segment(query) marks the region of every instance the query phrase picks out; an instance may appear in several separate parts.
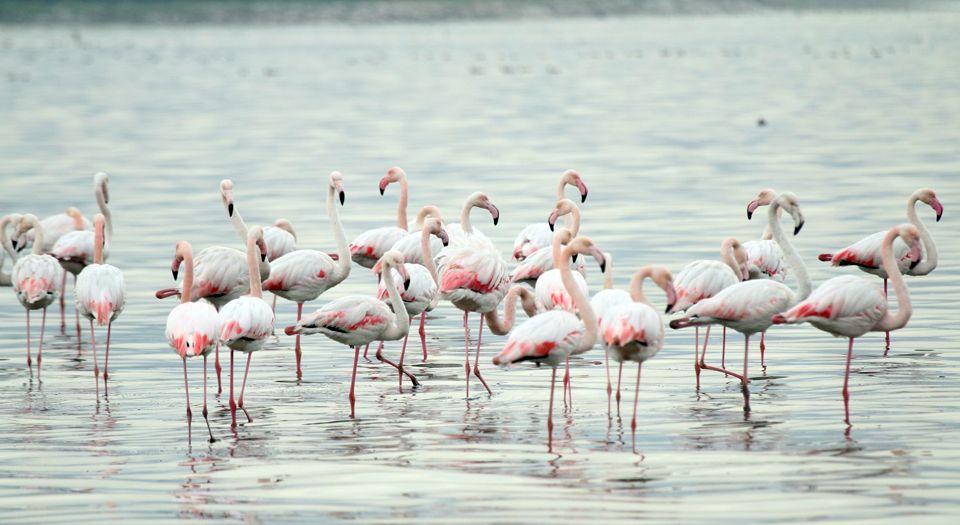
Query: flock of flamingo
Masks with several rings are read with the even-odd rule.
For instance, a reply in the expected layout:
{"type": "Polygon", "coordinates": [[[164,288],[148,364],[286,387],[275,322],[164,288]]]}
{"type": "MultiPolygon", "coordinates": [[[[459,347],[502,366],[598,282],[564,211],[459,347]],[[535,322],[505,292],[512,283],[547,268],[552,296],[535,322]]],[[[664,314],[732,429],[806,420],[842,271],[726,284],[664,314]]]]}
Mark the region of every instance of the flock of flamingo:
{"type": "MultiPolygon", "coordinates": [[[[848,381],[854,339],[874,330],[888,333],[905,326],[913,312],[904,275],[926,275],[937,266],[937,249],[915,206],[918,201],[932,207],[938,222],[944,210],[932,189],[919,189],[907,199],[907,222],[878,232],[832,254],[821,254],[818,259],[839,267],[850,265],[883,278],[883,284],[850,275],[835,276],[813,290],[805,264],[780,224],[784,212],[792,218],[795,236],[805,223],[796,194],[763,190],[747,205],[747,218],[766,205],[768,225],[762,239],[741,243],[732,237],[722,240],[719,260],[693,260],[675,276],[664,266],[644,266],[633,274],[628,291],[612,288],[612,256],[580,233],[581,213],[578,204],[564,197],[567,186],[577,189],[581,205],[587,201],[588,189],[577,171],[569,170],[560,178],[554,206],[546,221],[528,225],[517,236],[511,257],[518,263],[511,272],[496,246],[470,222],[474,207],[488,211],[496,227],[500,211],[483,192],[470,194],[460,211],[460,223],[447,223],[436,206],[424,206],[416,216],[416,230],[407,223],[408,182],[406,172],[394,166],[378,183],[381,196],[392,183],[400,188],[396,225],[368,230],[348,245],[338,209],[346,203],[342,174],[329,174],[326,207],[336,244],[336,253],[297,248],[295,229],[284,218],[267,227],[245,225],[235,201],[232,182],[224,179],[219,186],[224,208],[245,249],[209,246],[195,255],[189,242],[177,241],[172,266],[173,280],[184,274],[179,286],[156,291],[157,298],[180,297],[166,321],[166,339],[182,359],[188,424],[191,420],[187,357],[203,357],[204,419],[213,442],[207,408],[207,357],[213,352],[219,392],[221,385],[220,345],[230,349],[229,389],[232,423],[235,427],[238,407],[252,421],[243,401],[252,356],[274,333],[276,296],[297,303],[297,320],[282,331],[295,338],[296,376],[301,379],[301,336],[319,333],[355,351],[349,393],[350,416],[354,417],[357,366],[361,351],[378,342],[377,359],[397,369],[401,391],[405,377],[416,387],[420,381],[403,367],[412,318],[420,315],[418,333],[424,362],[427,358],[426,313],[445,300],[463,312],[466,394],[469,398],[471,372],[488,393],[492,393],[480,370],[482,329],[509,337],[492,362],[503,367],[528,360],[552,368],[547,424],[550,441],[557,366],[564,366],[563,395],[573,403],[568,361],[600,344],[605,352],[608,415],[613,391],[609,359],[619,363],[616,398],[619,403],[623,362],[636,362],[637,372],[631,427],[635,435],[641,365],[662,350],[665,332],[662,312],[681,315],[668,323],[672,329],[696,327],[694,369],[699,390],[701,370],[715,371],[739,379],[749,412],[749,341],[760,332],[761,365],[766,369],[764,333],[774,324],[809,323],[822,331],[849,339],[843,388],[845,422],[850,426],[848,381]],[[348,278],[353,263],[371,270],[380,280],[376,293],[338,297],[307,316],[302,308],[348,278]],[[744,335],[743,368],[739,373],[725,366],[727,327],[744,335]],[[706,363],[706,352],[712,324],[724,328],[720,366],[706,363]],[[594,258],[604,276],[604,288],[589,298],[583,262],[594,258]],[[234,398],[234,351],[247,354],[239,395],[234,398]],[[665,307],[655,308],[643,289],[647,278],[665,293],[665,307]],[[383,342],[404,340],[397,363],[383,356],[383,342]],[[473,364],[469,313],[478,314],[473,364]],[[897,312],[888,309],[888,280],[897,298],[897,312]],[[517,300],[529,319],[515,326],[517,300]],[[796,289],[783,284],[788,271],[794,275],[796,289]],[[264,289],[274,294],[272,306],[263,299],[264,289]],[[702,347],[698,329],[706,327],[702,347]]],[[[66,272],[73,274],[78,336],[81,316],[88,320],[98,393],[99,379],[94,324],[107,327],[103,380],[107,382],[111,327],[125,307],[123,272],[105,262],[113,235],[106,173],[94,175],[94,189],[100,212],[90,222],[75,207],[41,220],[31,214],[11,214],[0,219],[0,270],[4,252],[14,261],[11,275],[0,271],[0,284],[11,286],[26,312],[27,366],[31,370],[30,311],[43,311],[36,361],[39,376],[47,307],[60,298],[61,331],[65,331],[66,272]]]]}

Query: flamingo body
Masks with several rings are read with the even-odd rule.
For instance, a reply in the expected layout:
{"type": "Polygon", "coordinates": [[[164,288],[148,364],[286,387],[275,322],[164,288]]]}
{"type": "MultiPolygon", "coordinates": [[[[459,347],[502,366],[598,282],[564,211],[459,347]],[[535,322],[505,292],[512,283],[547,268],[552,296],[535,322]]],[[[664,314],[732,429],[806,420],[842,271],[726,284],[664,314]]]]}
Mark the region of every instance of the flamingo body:
{"type": "Polygon", "coordinates": [[[603,289],[592,297],[589,303],[599,321],[609,311],[620,306],[631,305],[633,301],[628,292],[618,289],[603,289]]]}
{"type": "Polygon", "coordinates": [[[599,334],[610,357],[619,362],[627,361],[642,362],[656,355],[663,348],[664,334],[663,323],[660,314],[647,303],[632,303],[615,307],[606,312],[599,320],[599,334]]]}
{"type": "Polygon", "coordinates": [[[123,310],[125,305],[125,284],[122,272],[117,268],[108,264],[90,264],[81,271],[77,278],[75,288],[75,301],[76,307],[81,316],[96,321],[98,325],[103,326],[115,320],[123,310]]]}
{"type": "Polygon", "coordinates": [[[296,250],[296,238],[289,232],[282,228],[274,226],[268,226],[263,229],[264,238],[267,248],[267,261],[273,261],[287,254],[296,250]]]}
{"type": "Polygon", "coordinates": [[[753,240],[742,243],[748,254],[748,270],[750,279],[772,279],[781,282],[785,280],[787,268],[782,250],[774,240],[753,240]]]}
{"type": "Polygon", "coordinates": [[[395,226],[387,226],[366,231],[353,240],[349,247],[352,260],[363,267],[372,268],[380,258],[398,242],[408,235],[407,231],[395,226]]]}
{"type": "MultiPolygon", "coordinates": [[[[546,310],[552,310],[558,308],[567,311],[576,312],[576,306],[574,300],[562,284],[559,269],[551,269],[543,274],[536,282],[535,293],[538,299],[546,310]]],[[[584,295],[588,295],[588,287],[585,278],[580,273],[573,273],[573,278],[577,286],[584,295]]]]}
{"type": "Polygon", "coordinates": [[[713,297],[701,300],[689,308],[686,312],[689,317],[698,319],[694,324],[704,324],[717,323],[728,327],[747,335],[765,331],[772,323],[772,316],[783,311],[797,300],[796,294],[784,284],[770,280],[755,280],[742,282],[726,288],[713,297]]]}
{"type": "Polygon", "coordinates": [[[523,228],[516,238],[514,244],[512,256],[516,261],[523,261],[535,253],[543,249],[548,249],[548,256],[552,256],[551,245],[553,233],[548,224],[540,222],[530,224],[523,228]]]}
{"type": "Polygon", "coordinates": [[[339,343],[354,347],[367,344],[377,339],[395,320],[395,315],[387,305],[374,298],[363,296],[346,296],[330,302],[315,312],[312,316],[304,318],[298,325],[302,334],[306,335],[320,333],[339,343]]]}
{"type": "Polygon", "coordinates": [[[260,297],[242,296],[228,303],[220,309],[219,322],[220,327],[219,340],[234,351],[251,352],[261,349],[266,338],[273,333],[274,315],[270,305],[260,297]]]}
{"type": "Polygon", "coordinates": [[[296,250],[280,257],[271,263],[271,275],[263,284],[263,289],[294,302],[301,303],[314,300],[327,290],[343,281],[346,276],[340,277],[337,271],[337,264],[328,254],[314,250],[296,250]]]}
{"type": "MultiPolygon", "coordinates": [[[[523,282],[534,283],[545,273],[554,269],[552,248],[548,243],[547,247],[536,250],[525,257],[510,274],[511,282],[523,282]]],[[[585,265],[582,259],[573,265],[573,270],[581,274],[581,276],[585,274],[585,265]]]]}
{"type": "Polygon", "coordinates": [[[211,303],[206,301],[200,301],[179,304],[168,314],[165,333],[168,343],[177,351],[181,358],[200,356],[206,356],[215,348],[219,334],[219,319],[217,311],[211,303]]]}
{"type": "Polygon", "coordinates": [[[56,260],[48,255],[39,255],[30,253],[19,258],[13,268],[11,276],[15,293],[19,302],[26,308],[32,310],[45,308],[56,300],[60,291],[58,286],[62,270],[56,260]]]}
{"type": "MultiPolygon", "coordinates": [[[[44,253],[49,253],[53,248],[59,238],[68,233],[79,229],[86,230],[92,230],[93,225],[90,220],[77,214],[73,215],[65,213],[60,213],[44,218],[40,223],[44,233],[42,249],[44,253]]],[[[35,232],[29,231],[23,237],[22,249],[33,244],[35,237],[35,232]]]]}
{"type": "MultiPolygon", "coordinates": [[[[390,249],[399,251],[403,254],[405,262],[420,265],[424,264],[423,254],[421,244],[421,231],[418,230],[407,234],[393,245],[390,249]]],[[[431,256],[435,259],[444,247],[442,242],[438,237],[431,236],[430,241],[430,250],[431,256]]]]}
{"type": "MultiPolygon", "coordinates": [[[[76,276],[87,266],[93,263],[94,255],[94,232],[86,230],[75,230],[66,233],[58,239],[49,253],[58,260],[65,270],[76,276]]],[[[109,242],[103,248],[104,259],[109,258],[109,242]]]]}
{"type": "Polygon", "coordinates": [[[585,332],[583,324],[577,316],[567,311],[553,310],[534,316],[515,329],[510,335],[502,351],[492,359],[494,364],[503,366],[514,363],[525,361],[541,362],[553,367],[557,366],[575,352],[585,332]]]}
{"type": "Polygon", "coordinates": [[[698,260],[689,264],[678,274],[674,281],[674,285],[677,293],[677,301],[673,308],[674,312],[685,310],[703,299],[712,297],[718,294],[723,290],[741,281],[729,266],[721,262],[713,260],[698,260]]]}
{"type": "Polygon", "coordinates": [[[856,276],[845,275],[836,277],[822,283],[808,298],[782,314],[788,323],[808,322],[814,326],[837,336],[858,337],[872,330],[887,312],[887,301],[879,285],[856,276]]]}
{"type": "MultiPolygon", "coordinates": [[[[396,288],[407,312],[411,317],[419,314],[429,309],[438,291],[438,287],[427,268],[418,264],[404,263],[405,267],[409,276],[409,285],[404,289],[397,284],[396,288]]],[[[384,281],[382,279],[378,289],[377,298],[389,305],[389,298],[384,281]]],[[[400,275],[393,269],[395,283],[403,282],[400,275]]]]}
{"type": "MultiPolygon", "coordinates": [[[[881,231],[868,236],[853,244],[837,252],[833,257],[839,260],[840,266],[855,265],[862,271],[887,279],[888,275],[881,265],[881,258],[880,254],[883,239],[887,232],[881,231]]],[[[909,248],[899,237],[894,240],[893,247],[893,254],[901,273],[908,275],[919,275],[911,266],[911,262],[908,257],[909,248]]]]}
{"type": "Polygon", "coordinates": [[[488,239],[475,231],[465,238],[460,238],[458,245],[454,246],[453,235],[448,234],[451,238],[449,246],[440,253],[438,267],[441,296],[462,310],[484,313],[494,310],[506,294],[509,287],[509,276],[505,264],[496,249],[488,239]]]}

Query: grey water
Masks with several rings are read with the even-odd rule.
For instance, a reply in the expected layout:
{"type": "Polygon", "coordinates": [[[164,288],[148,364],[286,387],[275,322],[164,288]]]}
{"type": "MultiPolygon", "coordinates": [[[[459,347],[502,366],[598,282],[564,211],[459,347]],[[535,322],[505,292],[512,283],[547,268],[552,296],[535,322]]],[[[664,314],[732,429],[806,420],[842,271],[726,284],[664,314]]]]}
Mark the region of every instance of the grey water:
{"type": "MultiPolygon", "coordinates": [[[[93,215],[92,173],[107,170],[116,231],[109,262],[125,271],[129,304],[113,328],[109,389],[96,398],[89,333],[78,344],[69,307],[66,335],[60,335],[58,308],[48,311],[41,383],[26,369],[24,313],[10,289],[0,289],[0,514],[4,523],[214,520],[241,522],[371,521],[397,523],[596,521],[790,521],[949,522],[960,506],[960,283],[960,177],[960,16],[953,12],[895,11],[692,16],[269,26],[3,26],[0,38],[0,212],[60,213],[69,204],[93,215]],[[211,421],[217,442],[207,444],[200,410],[201,362],[191,360],[192,441],[185,425],[181,361],[164,341],[164,321],[174,303],[154,299],[152,291],[170,286],[174,242],[241,247],[218,198],[219,179],[234,179],[236,204],[250,225],[285,217],[296,226],[301,247],[334,251],[324,205],[327,174],[342,171],[347,198],[341,212],[348,238],[395,220],[396,188],[379,197],[376,182],[395,164],[409,173],[411,209],[436,203],[453,222],[466,195],[483,190],[502,211],[498,227],[478,212],[473,219],[508,257],[514,236],[526,224],[547,219],[561,171],[576,167],[590,188],[581,231],[614,256],[617,287],[643,264],[664,264],[676,272],[693,259],[714,258],[723,237],[759,238],[765,214],[746,221],[745,204],[763,187],[798,193],[807,223],[794,241],[816,283],[849,270],[818,263],[816,255],[904,221],[905,200],[916,188],[933,187],[946,208],[939,224],[928,207],[918,208],[940,247],[940,265],[930,276],[907,278],[915,313],[885,358],[882,333],[858,339],[851,374],[851,429],[844,424],[841,388],[847,343],[807,326],[775,327],[768,335],[765,371],[751,347],[752,412],[744,415],[738,383],[707,371],[695,390],[690,331],[669,332],[663,352],[645,365],[640,391],[635,454],[630,431],[634,368],[625,370],[621,415],[608,420],[602,352],[598,348],[573,361],[573,407],[565,410],[557,389],[553,451],[548,451],[545,425],[550,370],[527,365],[501,371],[489,363],[506,338],[484,335],[481,360],[493,397],[475,381],[465,401],[461,313],[443,303],[428,320],[429,359],[422,364],[412,337],[408,363],[423,387],[399,393],[394,369],[360,359],[356,420],[348,417],[347,392],[354,353],[320,336],[304,338],[304,381],[296,382],[292,339],[281,334],[254,356],[245,402],[254,420],[231,431],[226,394],[217,396],[211,365],[211,421]]],[[[356,265],[348,281],[306,306],[308,311],[342,295],[373,293],[376,279],[356,265]]],[[[742,336],[728,332],[727,364],[742,361],[742,336]]],[[[277,327],[292,323],[296,306],[280,300],[277,327]]],[[[590,289],[601,289],[601,275],[589,267],[590,289]]],[[[385,352],[395,360],[400,347],[391,341],[385,352]]],[[[709,360],[720,355],[714,331],[709,360]]]]}

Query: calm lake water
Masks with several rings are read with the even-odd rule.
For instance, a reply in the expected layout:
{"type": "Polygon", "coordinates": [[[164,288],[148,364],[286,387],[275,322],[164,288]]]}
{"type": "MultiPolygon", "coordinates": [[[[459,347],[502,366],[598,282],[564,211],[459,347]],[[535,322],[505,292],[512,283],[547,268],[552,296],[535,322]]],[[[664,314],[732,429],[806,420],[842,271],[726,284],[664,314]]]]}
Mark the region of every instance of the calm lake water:
{"type": "MultiPolygon", "coordinates": [[[[108,171],[116,232],[110,262],[125,271],[129,304],[114,328],[109,395],[96,403],[87,334],[79,356],[75,337],[57,337],[57,312],[51,309],[42,384],[25,369],[24,313],[9,288],[0,293],[0,505],[4,522],[166,521],[217,518],[238,522],[346,520],[446,523],[454,516],[475,522],[616,521],[814,520],[947,521],[960,509],[960,265],[960,159],[960,15],[905,13],[657,17],[360,26],[3,28],[0,33],[0,210],[53,214],[72,204],[93,215],[92,172],[108,171]],[[255,421],[231,432],[227,397],[210,396],[215,443],[206,443],[200,409],[200,360],[190,362],[194,420],[192,445],[184,423],[181,363],[162,336],[172,302],[155,300],[152,291],[172,285],[169,267],[176,240],[241,247],[219,201],[218,180],[233,178],[237,205],[250,225],[287,217],[297,228],[302,248],[334,249],[323,203],[328,172],[342,170],[348,199],[341,212],[348,238],[394,220],[395,190],[380,198],[376,181],[394,164],[410,174],[411,208],[437,203],[452,221],[468,193],[483,189],[502,210],[499,227],[477,213],[476,222],[506,254],[520,227],[547,218],[560,172],[576,167],[590,187],[582,231],[615,256],[617,286],[639,266],[658,262],[678,271],[690,260],[715,257],[722,237],[757,238],[765,224],[745,220],[744,206],[761,187],[798,193],[808,222],[795,241],[816,283],[843,272],[817,262],[815,255],[903,221],[905,199],[915,188],[933,187],[946,208],[942,223],[920,208],[940,247],[940,266],[931,276],[908,279],[916,312],[884,358],[882,333],[859,339],[851,373],[852,430],[845,434],[841,389],[846,343],[807,326],[774,328],[768,336],[767,371],[752,363],[752,413],[744,416],[738,383],[707,372],[697,393],[691,368],[692,332],[669,332],[663,352],[644,368],[636,455],[631,450],[629,416],[608,426],[602,353],[597,348],[574,362],[575,405],[569,412],[557,401],[554,452],[547,451],[545,421],[550,371],[527,366],[498,371],[489,362],[506,338],[485,335],[482,361],[495,395],[487,397],[476,384],[464,402],[460,313],[445,303],[428,322],[430,359],[408,361],[424,386],[398,394],[394,369],[360,360],[356,420],[349,420],[346,399],[353,353],[321,336],[304,338],[304,382],[294,382],[293,339],[282,336],[255,356],[245,401],[255,421]]],[[[349,280],[306,308],[349,293],[374,293],[375,279],[356,265],[349,280]]],[[[296,306],[280,301],[277,326],[292,323],[296,306]]],[[[730,334],[732,361],[742,355],[742,337],[730,334]]],[[[590,266],[589,284],[599,290],[602,278],[590,266]]],[[[624,412],[634,399],[627,385],[624,412]]]]}

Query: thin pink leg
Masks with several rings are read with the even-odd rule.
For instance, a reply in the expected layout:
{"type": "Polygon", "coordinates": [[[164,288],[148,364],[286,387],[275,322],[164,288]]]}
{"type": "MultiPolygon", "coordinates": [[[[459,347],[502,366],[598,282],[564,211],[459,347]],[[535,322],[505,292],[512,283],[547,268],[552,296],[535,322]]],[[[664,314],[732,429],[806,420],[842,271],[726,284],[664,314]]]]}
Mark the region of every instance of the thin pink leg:
{"type": "Polygon", "coordinates": [[[214,364],[217,377],[218,392],[217,393],[218,395],[222,394],[221,370],[222,370],[221,364],[219,358],[219,351],[220,343],[218,339],[215,346],[215,357],[214,364]]]}
{"type": "Polygon", "coordinates": [[[706,328],[704,341],[700,355],[700,368],[702,369],[706,367],[705,358],[711,327],[709,324],[706,328]]]}
{"type": "Polygon", "coordinates": [[[350,413],[350,417],[353,418],[355,417],[355,387],[357,370],[358,360],[359,360],[360,346],[359,345],[355,347],[355,357],[353,366],[352,375],[351,385],[349,393],[350,413]]]}
{"type": "Polygon", "coordinates": [[[381,341],[375,354],[376,359],[397,369],[401,376],[406,375],[412,383],[414,387],[418,387],[420,383],[414,375],[407,371],[404,371],[399,365],[384,357],[382,352],[384,347],[384,342],[381,341]]]}
{"type": "Polygon", "coordinates": [[[852,336],[849,340],[848,353],[847,357],[845,375],[842,394],[844,400],[845,414],[845,423],[850,426],[849,405],[849,397],[848,384],[850,369],[852,358],[853,339],[852,336]]]}
{"type": "Polygon", "coordinates": [[[28,368],[32,372],[32,362],[30,346],[30,310],[26,308],[26,319],[27,333],[26,331],[27,339],[27,360],[28,368]]]}
{"type": "Polygon", "coordinates": [[[185,389],[186,405],[186,414],[188,426],[188,437],[190,434],[190,430],[192,423],[192,412],[190,407],[188,382],[187,375],[186,357],[183,357],[182,360],[183,364],[184,376],[185,389]]]}
{"type": "Polygon", "coordinates": [[[548,408],[547,428],[548,430],[548,450],[552,451],[552,441],[553,421],[552,417],[555,385],[556,373],[556,367],[553,367],[552,372],[549,403],[548,408]]]}
{"type": "Polygon", "coordinates": [[[37,359],[37,365],[38,379],[39,381],[41,370],[42,352],[42,348],[45,329],[45,321],[47,309],[43,307],[42,316],[41,331],[38,348],[37,359]]]}
{"type": "Polygon", "coordinates": [[[618,407],[618,416],[619,414],[619,406],[621,399],[621,382],[622,378],[623,362],[620,362],[619,366],[618,375],[618,384],[617,388],[616,399],[618,407]]]}
{"type": "MultiPolygon", "coordinates": [[[[885,334],[885,349],[884,356],[886,357],[890,349],[890,333],[888,330],[885,334]]],[[[887,298],[888,296],[888,279],[884,278],[884,297],[887,298]]]]}
{"type": "Polygon", "coordinates": [[[745,335],[745,347],[744,356],[743,373],[741,378],[743,395],[744,395],[744,412],[750,412],[749,388],[748,387],[749,380],[748,375],[748,361],[749,339],[749,335],[745,335]]]}
{"type": "Polygon", "coordinates": [[[565,362],[565,374],[563,380],[564,396],[564,400],[565,408],[567,405],[567,396],[568,390],[570,395],[569,404],[570,409],[572,409],[572,390],[570,387],[570,376],[569,359],[568,355],[565,362]]]}
{"type": "Polygon", "coordinates": [[[698,391],[700,388],[700,372],[699,349],[699,326],[695,326],[695,355],[694,364],[696,379],[696,387],[698,391]]]}
{"type": "Polygon", "coordinates": [[[704,360],[705,358],[705,353],[709,338],[711,326],[708,325],[705,335],[703,350],[700,359],[700,366],[701,370],[709,370],[723,373],[726,375],[730,375],[738,379],[742,379],[740,375],[725,369],[706,364],[704,360]]]}
{"type": "Polygon", "coordinates": [[[65,293],[66,273],[65,269],[62,273],[62,277],[60,291],[60,296],[59,300],[61,312],[61,335],[65,335],[65,293]]]}
{"type": "Polygon", "coordinates": [[[605,363],[605,367],[607,380],[607,390],[606,390],[608,398],[608,427],[612,418],[612,406],[611,404],[612,388],[609,365],[609,357],[606,351],[604,350],[605,363]]]}
{"type": "Polygon", "coordinates": [[[107,337],[106,341],[105,364],[103,376],[106,383],[108,376],[108,366],[110,345],[112,321],[108,322],[107,337]]]}
{"type": "Polygon", "coordinates": [[[409,334],[409,330],[404,339],[400,357],[399,362],[399,366],[398,370],[399,372],[398,377],[399,389],[402,394],[402,382],[404,370],[403,369],[404,364],[405,352],[408,340],[409,334]]]}
{"type": "Polygon", "coordinates": [[[420,320],[419,329],[419,333],[422,349],[423,357],[423,361],[426,362],[427,360],[427,347],[425,339],[425,311],[421,313],[420,320]]]}
{"type": "Polygon", "coordinates": [[[369,346],[370,348],[370,343],[367,343],[365,346],[363,356],[366,360],[368,354],[369,346]]]}
{"type": "MultiPolygon", "coordinates": [[[[76,330],[78,341],[78,345],[82,339],[81,332],[81,327],[79,315],[79,311],[75,307],[76,330]]],[[[74,294],[76,289],[76,280],[77,276],[75,274],[73,277],[73,282],[74,294]]]]}
{"type": "Polygon", "coordinates": [[[469,333],[467,323],[467,313],[465,310],[464,314],[464,318],[465,348],[465,360],[466,382],[466,398],[469,399],[470,373],[471,369],[469,360],[470,350],[469,337],[469,333]]]}
{"type": "Polygon", "coordinates": [[[721,368],[726,368],[725,365],[725,354],[726,332],[726,328],[727,327],[723,326],[722,335],[722,351],[721,368]]]}
{"type": "Polygon", "coordinates": [[[91,318],[90,322],[91,342],[91,346],[93,354],[94,363],[94,372],[95,378],[99,379],[99,373],[98,360],[96,350],[95,335],[95,331],[93,321],[91,318]]]}
{"type": "MultiPolygon", "coordinates": [[[[300,333],[298,332],[296,336],[295,349],[296,365],[297,369],[296,372],[297,378],[299,381],[302,377],[301,362],[301,348],[300,333]]],[[[297,322],[299,323],[302,317],[302,313],[303,303],[298,303],[297,308],[297,322]]]]}
{"type": "Polygon", "coordinates": [[[249,423],[253,421],[247,410],[245,409],[243,399],[245,388],[246,383],[250,367],[250,364],[252,356],[252,352],[247,354],[247,360],[246,362],[243,380],[241,386],[239,397],[237,405],[244,413],[247,418],[249,423]]]}
{"type": "Polygon", "coordinates": [[[639,394],[639,389],[642,365],[642,363],[638,363],[638,367],[636,384],[635,389],[635,397],[633,409],[633,416],[631,424],[633,448],[634,453],[636,453],[636,425],[637,427],[636,418],[639,394]]]}
{"type": "Polygon", "coordinates": [[[761,365],[764,370],[766,369],[765,360],[765,331],[761,333],[761,337],[759,347],[760,345],[761,359],[761,365]]]}
{"type": "MultiPolygon", "coordinates": [[[[207,355],[202,356],[204,360],[203,377],[203,405],[202,414],[208,428],[209,438],[209,442],[214,442],[215,440],[213,436],[208,417],[207,398],[207,355]]],[[[105,380],[106,378],[106,368],[105,370],[105,380]]]]}
{"type": "Polygon", "coordinates": [[[478,339],[473,371],[474,374],[480,381],[486,389],[489,395],[492,395],[492,392],[485,380],[481,377],[479,366],[479,360],[481,347],[482,335],[484,320],[483,316],[480,316],[480,323],[478,333],[478,339]]]}
{"type": "Polygon", "coordinates": [[[234,352],[233,348],[230,351],[230,361],[229,402],[231,413],[231,418],[232,420],[231,427],[237,427],[236,418],[236,405],[234,395],[234,352]]]}

